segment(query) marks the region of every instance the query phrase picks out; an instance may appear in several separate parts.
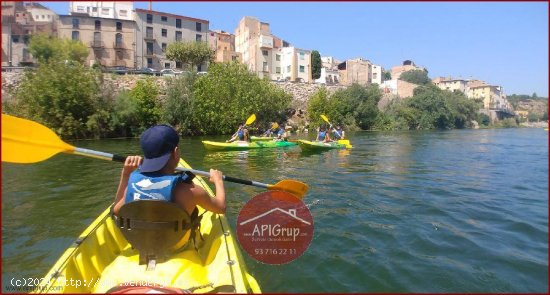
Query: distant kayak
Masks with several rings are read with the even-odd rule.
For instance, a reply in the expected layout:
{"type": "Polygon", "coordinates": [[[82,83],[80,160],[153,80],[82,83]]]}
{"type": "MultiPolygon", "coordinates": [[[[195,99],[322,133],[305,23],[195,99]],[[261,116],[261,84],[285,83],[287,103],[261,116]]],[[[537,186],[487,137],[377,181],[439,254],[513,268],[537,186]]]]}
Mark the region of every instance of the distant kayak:
{"type": "Polygon", "coordinates": [[[206,141],[202,141],[202,142],[207,150],[219,151],[230,150],[244,150],[264,148],[272,148],[287,147],[296,146],[297,144],[296,142],[280,141],[268,141],[250,142],[238,141],[230,143],[220,142],[206,141]]]}
{"type": "Polygon", "coordinates": [[[317,151],[321,150],[338,149],[342,149],[346,148],[346,144],[341,144],[337,142],[324,142],[314,141],[302,140],[298,140],[298,142],[303,151],[317,151]]]}
{"type": "Polygon", "coordinates": [[[251,141],[271,141],[276,138],[274,137],[263,137],[255,136],[251,136],[251,141]]]}

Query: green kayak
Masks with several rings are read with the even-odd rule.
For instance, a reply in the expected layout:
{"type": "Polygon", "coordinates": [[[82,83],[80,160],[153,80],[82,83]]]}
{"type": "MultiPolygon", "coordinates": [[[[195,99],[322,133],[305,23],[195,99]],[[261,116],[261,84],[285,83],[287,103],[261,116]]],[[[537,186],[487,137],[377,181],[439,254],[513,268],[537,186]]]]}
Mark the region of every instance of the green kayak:
{"type": "Polygon", "coordinates": [[[206,141],[202,141],[204,145],[207,150],[219,151],[238,150],[244,150],[264,148],[274,148],[295,146],[298,144],[296,142],[280,141],[251,142],[238,141],[230,143],[220,142],[206,141]]]}
{"type": "Polygon", "coordinates": [[[342,149],[348,147],[344,144],[336,142],[328,142],[328,143],[316,141],[300,140],[298,140],[298,142],[303,151],[317,151],[333,149],[342,149]]]}
{"type": "Polygon", "coordinates": [[[250,137],[251,141],[271,141],[275,138],[273,137],[266,137],[252,136],[250,137]]]}

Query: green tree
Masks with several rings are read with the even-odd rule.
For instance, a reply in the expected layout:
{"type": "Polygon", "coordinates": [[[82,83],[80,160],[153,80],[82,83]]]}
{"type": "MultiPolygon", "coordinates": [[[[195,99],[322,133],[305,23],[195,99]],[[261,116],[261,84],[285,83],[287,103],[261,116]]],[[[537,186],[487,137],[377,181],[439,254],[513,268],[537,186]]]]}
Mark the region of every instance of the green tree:
{"type": "Polygon", "coordinates": [[[392,79],[391,72],[389,71],[384,71],[383,76],[383,78],[385,81],[390,80],[392,79]]]}
{"type": "Polygon", "coordinates": [[[191,74],[173,78],[167,80],[166,95],[164,103],[162,107],[162,120],[175,128],[180,134],[185,135],[192,134],[191,125],[194,109],[194,89],[193,85],[198,76],[192,72],[191,74]]]}
{"type": "Polygon", "coordinates": [[[14,94],[16,100],[11,109],[14,114],[42,123],[51,128],[58,134],[67,138],[85,138],[97,132],[90,132],[89,127],[93,128],[102,120],[97,116],[91,117],[98,112],[106,110],[99,94],[100,90],[100,78],[98,73],[89,69],[78,63],[72,64],[50,57],[49,61],[41,63],[36,70],[26,72],[21,84],[14,94]]]}
{"type": "Polygon", "coordinates": [[[193,71],[195,68],[195,66],[200,65],[213,59],[214,51],[209,47],[207,42],[185,41],[187,42],[176,42],[169,44],[166,50],[166,58],[189,66],[193,71]]]}
{"type": "Polygon", "coordinates": [[[309,98],[307,108],[307,113],[308,119],[311,125],[318,126],[325,122],[321,119],[320,115],[325,115],[332,119],[336,115],[336,111],[331,105],[329,101],[329,95],[327,89],[323,87],[319,89],[309,98]]]}
{"type": "Polygon", "coordinates": [[[157,102],[158,90],[152,79],[147,79],[145,80],[138,80],[134,88],[130,90],[128,94],[131,104],[133,104],[135,109],[135,118],[134,125],[132,130],[134,134],[140,133],[159,122],[161,113],[161,109],[157,102]]]}
{"type": "Polygon", "coordinates": [[[359,128],[364,130],[371,129],[375,124],[378,114],[377,104],[381,97],[381,93],[379,89],[376,85],[372,85],[365,87],[354,83],[352,86],[329,95],[325,88],[321,88],[309,98],[307,110],[309,120],[313,126],[318,126],[324,122],[320,117],[321,114],[327,115],[333,124],[344,124],[348,130],[351,130],[359,128]]]}
{"type": "Polygon", "coordinates": [[[236,126],[252,114],[257,114],[256,126],[265,126],[274,121],[279,123],[286,118],[292,97],[279,88],[249,72],[246,66],[237,62],[229,63],[214,63],[209,69],[209,73],[197,79],[193,86],[194,101],[191,128],[194,134],[226,134],[234,132],[236,126]]]}
{"type": "Polygon", "coordinates": [[[321,75],[321,70],[322,64],[321,57],[318,51],[317,50],[313,50],[311,53],[312,76],[313,79],[319,79],[321,75]]]}
{"type": "Polygon", "coordinates": [[[427,75],[427,71],[421,70],[408,70],[410,71],[405,72],[400,75],[400,80],[406,81],[414,84],[421,85],[426,85],[432,82],[427,75]]]}
{"type": "Polygon", "coordinates": [[[44,34],[36,34],[31,37],[29,45],[29,50],[33,57],[34,57],[40,62],[47,62],[53,59],[64,61],[75,61],[81,63],[85,60],[88,55],[89,51],[87,47],[79,41],[76,41],[68,39],[59,39],[59,38],[44,34]]]}

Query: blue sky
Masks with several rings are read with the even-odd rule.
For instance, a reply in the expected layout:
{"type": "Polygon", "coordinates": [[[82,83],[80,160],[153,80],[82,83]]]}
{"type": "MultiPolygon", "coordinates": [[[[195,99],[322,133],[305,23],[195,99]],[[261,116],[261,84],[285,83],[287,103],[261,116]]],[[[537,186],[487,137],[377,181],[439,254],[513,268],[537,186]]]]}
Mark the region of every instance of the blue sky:
{"type": "MultiPolygon", "coordinates": [[[[414,3],[392,2],[292,2],[288,3],[278,2],[152,2],[154,10],[210,20],[210,29],[220,29],[233,33],[242,16],[254,16],[270,24],[272,33],[300,48],[318,50],[322,56],[333,56],[340,60],[357,57],[363,57],[388,69],[408,58],[429,69],[429,77],[446,76],[481,79],[489,83],[503,86],[507,94],[531,94],[535,92],[540,96],[548,96],[548,3],[542,2],[456,2],[446,3],[420,2],[414,3]]],[[[59,14],[68,14],[69,2],[42,2],[59,14]]],[[[148,8],[148,2],[135,2],[135,7],[148,8]]]]}

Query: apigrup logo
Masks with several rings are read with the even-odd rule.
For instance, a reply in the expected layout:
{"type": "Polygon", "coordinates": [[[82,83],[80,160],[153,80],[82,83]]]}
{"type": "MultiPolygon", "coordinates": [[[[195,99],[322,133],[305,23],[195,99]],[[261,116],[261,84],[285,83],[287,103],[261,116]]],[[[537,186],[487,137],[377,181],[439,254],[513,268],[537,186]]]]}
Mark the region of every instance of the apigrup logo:
{"type": "Polygon", "coordinates": [[[242,247],[250,256],[264,263],[271,264],[284,264],[294,260],[303,254],[310,244],[313,237],[313,220],[310,211],[302,201],[291,194],[280,191],[269,191],[256,196],[243,207],[237,219],[237,236],[242,247]]]}

